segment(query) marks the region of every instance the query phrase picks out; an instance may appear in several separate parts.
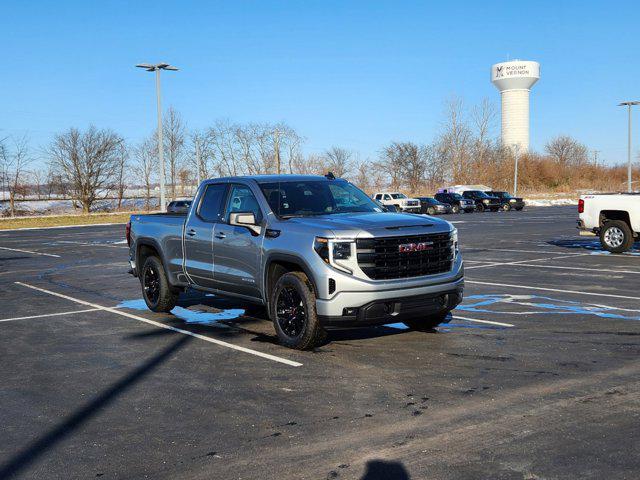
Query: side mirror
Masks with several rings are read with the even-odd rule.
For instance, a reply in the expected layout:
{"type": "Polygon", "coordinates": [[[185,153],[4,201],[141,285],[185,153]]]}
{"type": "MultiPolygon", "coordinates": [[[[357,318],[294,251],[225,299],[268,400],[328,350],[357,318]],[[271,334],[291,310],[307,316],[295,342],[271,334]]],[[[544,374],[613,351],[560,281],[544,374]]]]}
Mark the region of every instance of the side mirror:
{"type": "Polygon", "coordinates": [[[262,227],[257,224],[255,216],[253,212],[235,212],[229,214],[229,224],[236,226],[245,227],[249,230],[256,235],[260,235],[262,231],[262,227]]]}

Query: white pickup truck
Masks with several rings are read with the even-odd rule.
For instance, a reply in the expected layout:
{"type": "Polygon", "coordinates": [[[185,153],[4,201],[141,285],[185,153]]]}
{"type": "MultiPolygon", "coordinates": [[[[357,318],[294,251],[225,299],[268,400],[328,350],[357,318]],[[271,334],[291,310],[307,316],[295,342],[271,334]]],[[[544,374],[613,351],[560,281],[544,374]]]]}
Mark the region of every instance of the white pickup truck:
{"type": "Polygon", "coordinates": [[[603,248],[613,253],[622,253],[631,249],[635,241],[639,240],[640,230],[640,193],[619,193],[615,194],[601,194],[583,195],[579,200],[578,210],[579,214],[578,227],[581,235],[599,235],[603,248]]]}
{"type": "Polygon", "coordinates": [[[420,200],[415,198],[408,198],[405,194],[397,192],[376,192],[373,198],[377,201],[386,206],[392,205],[396,207],[399,212],[421,213],[421,207],[420,200]]]}

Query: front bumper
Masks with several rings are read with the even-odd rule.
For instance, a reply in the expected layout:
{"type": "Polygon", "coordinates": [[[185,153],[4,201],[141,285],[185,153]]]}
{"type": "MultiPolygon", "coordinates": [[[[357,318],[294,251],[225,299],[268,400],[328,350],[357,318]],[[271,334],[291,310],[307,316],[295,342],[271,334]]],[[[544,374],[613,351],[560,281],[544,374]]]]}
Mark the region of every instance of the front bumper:
{"type": "Polygon", "coordinates": [[[416,318],[423,318],[427,316],[451,310],[461,302],[463,297],[464,281],[461,269],[459,277],[452,281],[407,289],[399,289],[376,291],[358,291],[340,292],[330,300],[316,300],[316,306],[318,317],[323,325],[329,327],[347,327],[381,325],[416,318]]]}
{"type": "Polygon", "coordinates": [[[421,207],[419,206],[401,206],[401,208],[400,208],[402,212],[415,213],[420,213],[421,211],[421,207]]]}

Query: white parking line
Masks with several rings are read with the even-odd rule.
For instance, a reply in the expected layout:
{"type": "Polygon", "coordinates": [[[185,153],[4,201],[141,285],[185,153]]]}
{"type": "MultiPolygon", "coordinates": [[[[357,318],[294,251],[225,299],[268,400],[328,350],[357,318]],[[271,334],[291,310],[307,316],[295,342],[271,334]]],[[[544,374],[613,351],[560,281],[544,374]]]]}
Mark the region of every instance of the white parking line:
{"type": "Polygon", "coordinates": [[[539,268],[560,269],[564,270],[568,270],[591,271],[601,273],[612,273],[635,274],[640,274],[640,271],[618,270],[613,270],[593,268],[577,267],[562,266],[544,265],[532,265],[524,263],[520,263],[518,266],[539,268]]]}
{"type": "Polygon", "coordinates": [[[477,281],[465,279],[465,283],[472,284],[485,285],[523,289],[558,292],[563,293],[567,293],[581,295],[606,297],[637,300],[640,300],[640,297],[629,296],[612,294],[578,291],[560,289],[522,285],[496,283],[481,281],[477,281]]]}
{"type": "Polygon", "coordinates": [[[149,324],[154,326],[197,338],[204,341],[235,350],[250,354],[276,362],[296,367],[302,366],[303,364],[273,355],[246,348],[182,329],[171,326],[110,307],[107,307],[82,300],[38,287],[21,282],[15,282],[15,284],[74,302],[79,304],[84,305],[149,324]]]}
{"type": "MultiPolygon", "coordinates": [[[[469,318],[456,315],[453,315],[452,318],[455,319],[465,320],[466,321],[478,323],[488,324],[507,327],[512,327],[516,326],[512,324],[499,322],[483,320],[469,318]]],[[[446,324],[441,325],[446,327],[446,324]]]]}
{"type": "MultiPolygon", "coordinates": [[[[544,261],[557,259],[568,258],[576,256],[576,255],[568,255],[564,254],[560,256],[550,257],[546,257],[537,259],[525,260],[509,262],[498,262],[482,265],[477,265],[471,266],[466,268],[467,270],[472,269],[492,267],[497,266],[516,265],[534,262],[544,261]]],[[[590,256],[589,252],[582,254],[577,255],[589,256],[590,256]]]]}
{"type": "Polygon", "coordinates": [[[0,249],[5,250],[18,252],[32,254],[51,257],[60,258],[60,256],[58,255],[32,251],[27,250],[19,249],[4,247],[0,247],[0,249]]]}
{"type": "Polygon", "coordinates": [[[0,319],[0,322],[7,322],[20,320],[35,319],[48,317],[69,315],[89,312],[98,311],[101,309],[96,308],[87,309],[81,310],[71,311],[55,313],[28,316],[8,318],[4,319],[0,319]]]}
{"type": "MultiPolygon", "coordinates": [[[[542,249],[538,250],[530,250],[512,249],[490,248],[476,248],[483,251],[497,251],[506,252],[529,253],[543,254],[548,253],[554,254],[556,253],[565,255],[569,256],[574,255],[584,255],[584,253],[563,252],[562,250],[552,249],[550,248],[546,251],[542,249]]],[[[464,255],[464,247],[462,251],[464,255]]],[[[470,249],[474,249],[472,246],[470,249]]]]}

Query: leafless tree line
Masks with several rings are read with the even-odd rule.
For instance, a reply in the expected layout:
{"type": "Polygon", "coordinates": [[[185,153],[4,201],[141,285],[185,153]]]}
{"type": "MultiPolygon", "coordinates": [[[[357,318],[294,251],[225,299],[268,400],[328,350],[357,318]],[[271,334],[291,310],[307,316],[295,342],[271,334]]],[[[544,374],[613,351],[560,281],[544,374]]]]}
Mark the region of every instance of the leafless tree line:
{"type": "MultiPolygon", "coordinates": [[[[382,147],[375,159],[361,159],[356,152],[335,145],[320,153],[303,154],[304,138],[286,123],[236,123],[223,119],[204,129],[190,131],[179,113],[171,107],[165,114],[163,128],[163,150],[165,161],[165,177],[169,199],[190,196],[201,179],[230,175],[283,173],[324,174],[331,170],[336,176],[347,178],[369,193],[386,188],[413,194],[429,194],[439,187],[448,184],[485,184],[494,188],[507,189],[512,185],[515,158],[511,149],[501,146],[496,135],[497,111],[487,100],[467,109],[462,100],[454,98],[446,103],[443,119],[436,136],[428,144],[410,141],[394,141],[382,147]]],[[[34,168],[34,156],[27,137],[0,137],[0,190],[9,196],[9,213],[15,214],[15,200],[29,196],[39,198],[70,197],[84,213],[90,212],[98,200],[108,197],[116,199],[118,209],[133,189],[141,190],[147,209],[151,208],[159,179],[156,131],[136,145],[127,144],[115,131],[91,126],[83,131],[73,128],[56,135],[43,154],[46,159],[46,168],[34,168]]],[[[523,191],[551,191],[585,189],[616,190],[624,183],[624,169],[601,165],[585,145],[568,136],[560,136],[548,141],[542,154],[528,153],[520,157],[519,183],[523,191]]]]}

